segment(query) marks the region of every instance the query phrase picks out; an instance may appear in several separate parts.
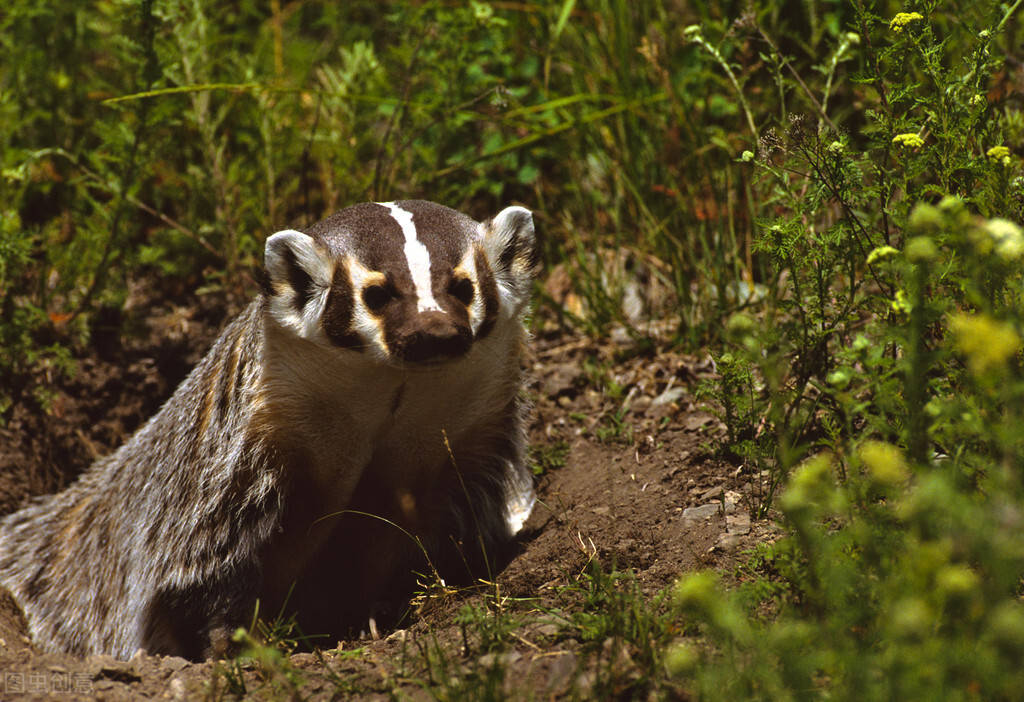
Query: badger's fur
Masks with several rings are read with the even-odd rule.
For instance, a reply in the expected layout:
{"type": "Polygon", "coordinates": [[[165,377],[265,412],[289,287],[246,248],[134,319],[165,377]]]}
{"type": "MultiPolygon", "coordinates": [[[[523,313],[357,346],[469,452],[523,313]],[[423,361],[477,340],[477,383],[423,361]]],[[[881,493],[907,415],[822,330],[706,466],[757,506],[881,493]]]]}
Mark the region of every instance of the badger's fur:
{"type": "Polygon", "coordinates": [[[339,634],[410,585],[410,571],[428,572],[419,543],[444,577],[482,572],[510,541],[532,506],[532,484],[524,463],[524,415],[520,364],[524,339],[523,318],[537,261],[531,213],[511,206],[484,223],[425,200],[350,206],[302,232],[287,229],[266,240],[266,291],[236,318],[160,411],[117,451],[99,460],[65,491],[41,498],[0,521],[0,581],[23,607],[34,642],[45,650],[130,657],[137,649],[196,658],[224,653],[233,628],[248,623],[254,612],[297,611],[306,634],[339,634]]]}

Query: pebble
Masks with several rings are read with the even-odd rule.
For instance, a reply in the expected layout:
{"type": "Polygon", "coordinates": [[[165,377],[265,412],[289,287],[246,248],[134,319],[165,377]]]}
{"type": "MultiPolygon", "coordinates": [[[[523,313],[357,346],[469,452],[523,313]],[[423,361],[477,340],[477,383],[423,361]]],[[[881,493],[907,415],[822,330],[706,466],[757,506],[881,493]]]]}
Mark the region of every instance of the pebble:
{"type": "Polygon", "coordinates": [[[676,387],[667,389],[650,402],[650,408],[656,408],[672,404],[679,401],[685,395],[686,391],[684,387],[676,387]]]}
{"type": "Polygon", "coordinates": [[[683,510],[682,516],[684,520],[697,520],[710,518],[718,514],[720,506],[717,502],[694,507],[690,507],[683,510]]]}
{"type": "Polygon", "coordinates": [[[161,661],[161,667],[167,668],[175,672],[189,665],[189,661],[182,657],[178,656],[166,656],[161,661]]]}
{"type": "Polygon", "coordinates": [[[182,701],[186,699],[186,687],[183,681],[179,678],[175,677],[170,682],[165,697],[168,697],[176,702],[182,701]]]}

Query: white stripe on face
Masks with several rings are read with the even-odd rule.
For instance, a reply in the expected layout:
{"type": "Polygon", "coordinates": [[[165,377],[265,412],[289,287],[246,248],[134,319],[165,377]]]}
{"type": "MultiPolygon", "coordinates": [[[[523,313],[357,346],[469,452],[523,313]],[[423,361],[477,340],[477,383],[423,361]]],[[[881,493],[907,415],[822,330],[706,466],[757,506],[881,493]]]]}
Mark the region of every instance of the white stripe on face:
{"type": "Polygon", "coordinates": [[[419,312],[430,310],[442,311],[432,294],[431,277],[430,269],[431,265],[429,252],[423,243],[418,240],[412,213],[402,209],[391,202],[376,203],[388,208],[392,217],[397,221],[405,237],[404,252],[417,295],[417,307],[419,312]]]}
{"type": "Polygon", "coordinates": [[[366,308],[361,291],[369,285],[386,283],[386,276],[382,273],[371,271],[363,266],[351,256],[347,256],[339,265],[346,266],[353,289],[353,309],[351,325],[361,338],[371,340],[369,347],[379,358],[387,359],[389,352],[381,324],[366,308]]]}
{"type": "Polygon", "coordinates": [[[484,319],[486,311],[475,263],[476,249],[473,245],[467,247],[467,252],[455,270],[456,273],[463,272],[473,284],[474,290],[473,299],[469,307],[469,316],[471,329],[475,337],[484,319]]]}

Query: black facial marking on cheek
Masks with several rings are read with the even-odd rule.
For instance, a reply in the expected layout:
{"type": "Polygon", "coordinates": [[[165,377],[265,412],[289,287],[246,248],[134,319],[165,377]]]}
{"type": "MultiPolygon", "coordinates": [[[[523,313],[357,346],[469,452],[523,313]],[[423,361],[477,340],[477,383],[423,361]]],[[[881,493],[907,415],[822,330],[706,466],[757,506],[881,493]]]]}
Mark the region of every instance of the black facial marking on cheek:
{"type": "Polygon", "coordinates": [[[492,330],[497,319],[499,304],[497,285],[485,255],[481,249],[477,248],[475,252],[475,266],[478,280],[479,292],[484,304],[484,317],[476,333],[477,340],[483,338],[492,330]]]}
{"type": "Polygon", "coordinates": [[[324,309],[322,320],[322,326],[327,337],[338,347],[360,349],[363,345],[361,339],[352,329],[352,323],[354,304],[354,294],[351,281],[347,269],[342,263],[336,266],[331,286],[324,309]]]}
{"type": "Polygon", "coordinates": [[[295,294],[293,304],[298,312],[302,312],[314,293],[314,285],[311,277],[299,264],[292,248],[284,247],[284,255],[290,284],[295,294]]]}
{"type": "Polygon", "coordinates": [[[474,286],[471,280],[466,277],[455,277],[450,282],[448,288],[448,293],[458,300],[463,305],[468,307],[473,301],[475,294],[474,286]]]}
{"type": "Polygon", "coordinates": [[[362,292],[363,301],[368,310],[373,314],[379,315],[390,301],[395,297],[393,288],[388,284],[384,284],[375,284],[365,287],[362,292]]]}

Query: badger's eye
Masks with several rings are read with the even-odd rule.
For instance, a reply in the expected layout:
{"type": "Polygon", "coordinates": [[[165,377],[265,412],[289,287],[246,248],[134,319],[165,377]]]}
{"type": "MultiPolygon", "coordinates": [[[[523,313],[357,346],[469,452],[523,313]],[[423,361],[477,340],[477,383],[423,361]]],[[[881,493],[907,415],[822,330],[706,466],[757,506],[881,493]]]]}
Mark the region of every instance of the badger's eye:
{"type": "Polygon", "coordinates": [[[467,278],[459,278],[453,279],[449,285],[448,292],[465,306],[470,305],[474,297],[474,287],[472,282],[467,278]]]}
{"type": "Polygon", "coordinates": [[[363,301],[368,309],[373,312],[380,312],[392,298],[393,294],[390,288],[384,285],[370,285],[363,289],[363,301]]]}

